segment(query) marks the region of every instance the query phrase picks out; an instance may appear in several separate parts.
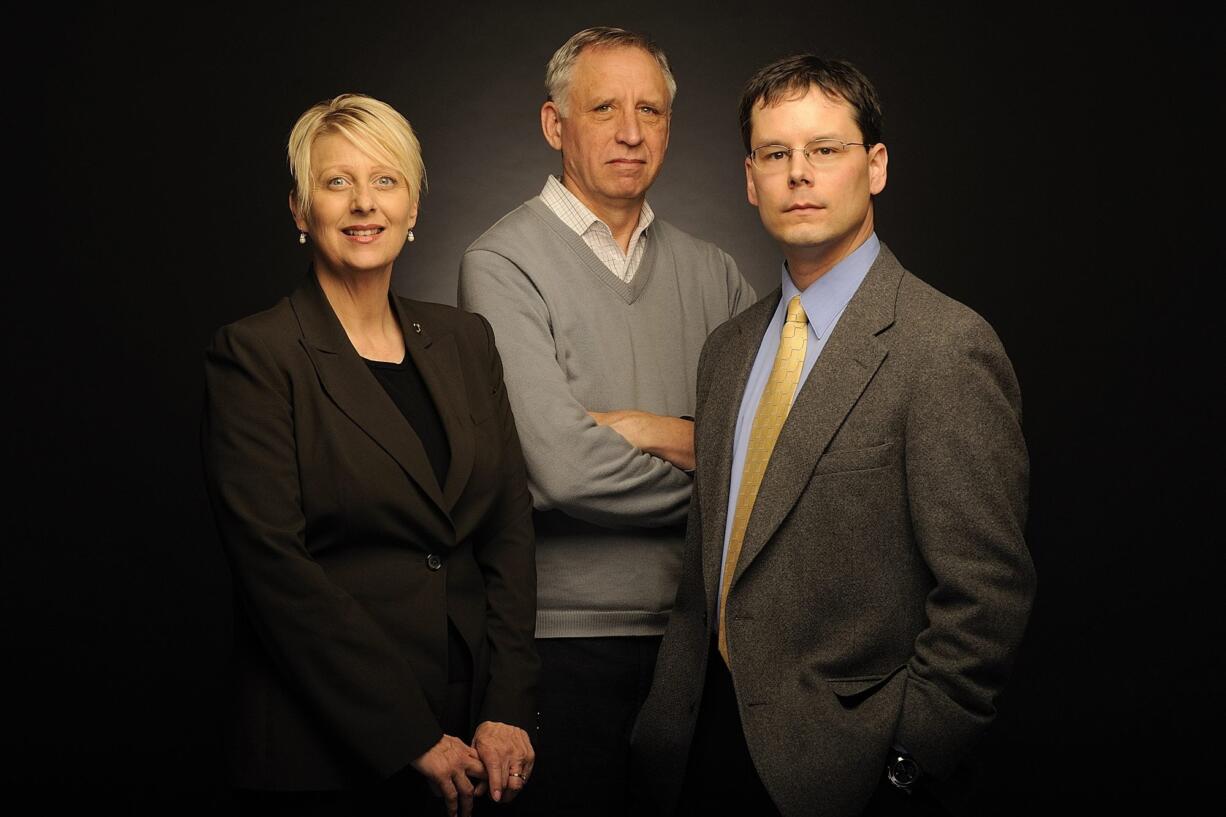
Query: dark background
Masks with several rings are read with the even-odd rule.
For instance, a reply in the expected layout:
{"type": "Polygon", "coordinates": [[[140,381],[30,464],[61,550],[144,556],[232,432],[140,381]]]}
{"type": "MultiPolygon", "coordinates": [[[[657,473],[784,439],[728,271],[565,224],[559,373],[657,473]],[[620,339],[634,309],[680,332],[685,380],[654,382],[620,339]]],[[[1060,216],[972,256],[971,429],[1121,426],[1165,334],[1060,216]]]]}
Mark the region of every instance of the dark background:
{"type": "Polygon", "coordinates": [[[876,205],[878,233],[913,272],[986,316],[1004,340],[1023,388],[1033,469],[1029,539],[1039,575],[1039,597],[1015,675],[977,758],[984,766],[983,813],[1009,813],[1064,800],[1165,804],[1213,789],[1222,655],[1218,531],[1205,529],[1219,502],[1220,447],[1208,421],[1221,415],[1209,282],[1223,270],[1209,211],[1217,196],[1219,142],[1204,117],[1221,107],[1221,34],[1176,4],[1080,9],[1019,3],[991,9],[945,3],[734,5],[554,2],[492,6],[403,2],[128,11],[118,3],[87,12],[48,11],[38,30],[48,58],[21,68],[41,93],[33,129],[23,105],[10,112],[10,128],[39,142],[33,151],[8,150],[10,179],[40,193],[11,199],[9,293],[11,539],[2,550],[9,701],[6,778],[51,794],[180,810],[225,810],[219,727],[231,622],[230,584],[203,492],[197,435],[202,392],[202,351],[215,327],[271,305],[303,277],[307,262],[286,208],[285,137],[308,105],[346,90],[370,93],[402,110],[420,133],[430,183],[415,234],[397,264],[394,287],[405,295],[453,304],[459,255],[490,223],[537,191],[559,162],[538,133],[544,63],[576,29],[607,23],[650,32],[669,53],[679,85],[668,161],[649,198],[661,217],[728,250],[762,295],[777,283],[779,255],[746,202],[735,108],[741,85],[764,62],[803,49],[851,59],[875,80],[884,101],[891,176],[876,205]]]}

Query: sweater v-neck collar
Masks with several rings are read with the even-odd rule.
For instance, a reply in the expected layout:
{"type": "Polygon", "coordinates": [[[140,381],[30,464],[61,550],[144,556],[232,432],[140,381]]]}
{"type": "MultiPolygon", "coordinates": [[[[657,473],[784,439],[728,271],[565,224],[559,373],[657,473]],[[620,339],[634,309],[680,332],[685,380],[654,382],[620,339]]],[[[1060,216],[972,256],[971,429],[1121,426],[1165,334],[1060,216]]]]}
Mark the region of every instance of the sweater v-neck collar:
{"type": "Polygon", "coordinates": [[[647,243],[643,257],[636,272],[630,282],[625,282],[605,266],[586,243],[568,226],[537,196],[525,203],[529,210],[539,217],[568,245],[592,276],[609,288],[629,305],[634,303],[646,288],[653,272],[660,249],[659,232],[656,228],[659,218],[655,219],[645,232],[647,243]]]}

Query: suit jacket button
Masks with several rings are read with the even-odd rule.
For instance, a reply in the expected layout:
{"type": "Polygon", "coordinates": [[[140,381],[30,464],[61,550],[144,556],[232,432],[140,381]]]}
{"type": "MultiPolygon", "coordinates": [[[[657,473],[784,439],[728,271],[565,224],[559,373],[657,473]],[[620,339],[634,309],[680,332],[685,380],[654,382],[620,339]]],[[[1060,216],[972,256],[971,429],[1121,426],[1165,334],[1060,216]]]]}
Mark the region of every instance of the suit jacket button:
{"type": "Polygon", "coordinates": [[[434,571],[441,569],[443,563],[439,556],[433,554],[429,554],[426,559],[426,563],[429,570],[434,571]]]}

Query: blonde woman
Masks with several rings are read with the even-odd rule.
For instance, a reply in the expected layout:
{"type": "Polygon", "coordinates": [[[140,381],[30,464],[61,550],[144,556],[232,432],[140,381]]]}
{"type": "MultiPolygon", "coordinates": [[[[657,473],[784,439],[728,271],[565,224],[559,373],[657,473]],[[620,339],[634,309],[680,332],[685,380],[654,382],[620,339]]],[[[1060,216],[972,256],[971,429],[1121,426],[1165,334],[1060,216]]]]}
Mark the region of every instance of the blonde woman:
{"type": "Polygon", "coordinates": [[[528,782],[534,757],[527,729],[533,724],[535,579],[531,510],[522,456],[490,327],[483,318],[446,306],[409,300],[390,293],[393,263],[413,236],[424,172],[418,142],[408,122],[389,105],[369,97],[347,94],[309,108],[289,136],[290,208],[312,266],[301,287],[273,307],[220,329],[206,355],[207,398],[203,434],[204,460],[211,499],[239,601],[231,765],[240,804],[258,813],[469,813],[476,795],[507,802],[528,782]]]}

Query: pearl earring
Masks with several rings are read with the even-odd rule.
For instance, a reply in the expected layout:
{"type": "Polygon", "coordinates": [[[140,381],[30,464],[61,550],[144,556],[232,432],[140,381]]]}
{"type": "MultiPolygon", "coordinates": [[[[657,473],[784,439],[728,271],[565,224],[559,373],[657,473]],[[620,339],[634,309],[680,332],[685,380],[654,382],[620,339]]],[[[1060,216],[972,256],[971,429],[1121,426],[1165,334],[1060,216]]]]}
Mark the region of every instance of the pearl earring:
{"type": "Polygon", "coordinates": [[[298,244],[302,245],[306,244],[307,240],[305,231],[300,231],[298,239],[298,244]]]}
{"type": "Polygon", "coordinates": [[[415,241],[415,237],[413,231],[410,229],[408,232],[406,240],[411,243],[415,241]]]}

